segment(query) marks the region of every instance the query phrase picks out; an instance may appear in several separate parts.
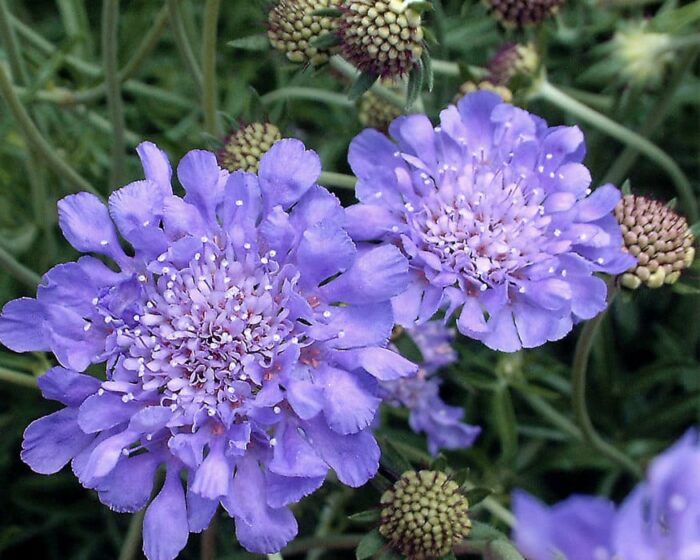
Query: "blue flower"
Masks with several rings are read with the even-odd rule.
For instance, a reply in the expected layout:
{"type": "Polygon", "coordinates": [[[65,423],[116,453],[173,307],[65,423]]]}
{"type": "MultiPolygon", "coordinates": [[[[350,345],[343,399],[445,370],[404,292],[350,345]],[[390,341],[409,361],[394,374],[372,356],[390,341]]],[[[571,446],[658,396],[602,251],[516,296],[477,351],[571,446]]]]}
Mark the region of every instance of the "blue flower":
{"type": "Polygon", "coordinates": [[[165,482],[145,512],[143,549],[150,560],[174,559],[187,542],[189,533],[204,531],[220,503],[235,520],[237,538],[250,552],[276,552],[295,536],[298,526],[288,506],[319,488],[332,467],[340,481],[351,486],[363,485],[378,469],[379,449],[368,428],[381,401],[378,383],[415,373],[416,367],[386,347],[394,324],[390,299],[406,289],[408,264],[398,249],[389,245],[357,249],[343,227],[346,214],[333,194],[315,184],[321,170],[319,158],[296,140],[281,140],[261,160],[259,175],[221,171],[212,152],[191,151],[180,162],[176,172],[186,196],[173,196],[169,159],[153,143],[143,143],[137,148],[147,177],[112,193],[107,206],[90,193],[71,195],[59,202],[59,224],[67,240],[80,252],[98,254],[54,267],[44,277],[36,299],[24,298],[7,303],[0,318],[0,341],[14,351],[51,351],[59,363],[38,380],[44,396],[66,407],[29,425],[24,435],[22,458],[36,473],[55,473],[69,462],[83,486],[97,490],[101,501],[116,511],[134,512],[148,505],[157,468],[165,467],[165,482]],[[93,364],[105,364],[105,381],[80,373],[93,364]]]}
{"type": "Polygon", "coordinates": [[[615,524],[614,537],[616,547],[621,557],[637,560],[659,560],[663,559],[686,560],[697,560],[700,556],[700,481],[697,475],[700,470],[700,449],[697,430],[691,428],[679,442],[652,461],[648,470],[646,480],[639,485],[622,504],[615,524]]]}
{"type": "MultiPolygon", "coordinates": [[[[547,507],[537,499],[523,491],[516,491],[513,496],[513,510],[516,520],[513,539],[521,553],[529,560],[613,560],[612,529],[615,517],[615,505],[606,499],[581,495],[573,496],[551,507],[547,507]]],[[[635,556],[629,556],[629,560],[642,560],[635,556]]]]}
{"type": "Polygon", "coordinates": [[[348,209],[348,232],[358,242],[379,240],[396,245],[409,258],[411,282],[407,291],[393,300],[397,321],[406,326],[427,321],[442,307],[449,316],[458,311],[458,330],[496,350],[514,351],[562,338],[572,329],[573,322],[592,318],[606,307],[606,284],[596,273],[619,274],[634,264],[634,259],[624,253],[620,228],[612,213],[621,195],[611,184],[590,192],[591,175],[581,162],[585,152],[582,132],[576,127],[548,127],[544,121],[526,111],[504,103],[492,92],[475,92],[441,113],[441,125],[435,128],[424,114],[398,117],[389,128],[393,141],[373,129],[365,130],[352,141],[348,159],[358,179],[357,194],[360,203],[348,209]]]}
{"type": "Polygon", "coordinates": [[[464,414],[463,408],[447,405],[439,396],[440,380],[435,374],[437,370],[457,361],[457,354],[453,347],[454,333],[439,321],[430,321],[407,331],[423,356],[417,372],[414,376],[382,382],[386,401],[393,406],[402,406],[409,409],[409,424],[414,433],[426,433],[429,452],[435,456],[443,449],[455,450],[471,447],[481,432],[481,427],[466,424],[462,421],[464,414]]]}

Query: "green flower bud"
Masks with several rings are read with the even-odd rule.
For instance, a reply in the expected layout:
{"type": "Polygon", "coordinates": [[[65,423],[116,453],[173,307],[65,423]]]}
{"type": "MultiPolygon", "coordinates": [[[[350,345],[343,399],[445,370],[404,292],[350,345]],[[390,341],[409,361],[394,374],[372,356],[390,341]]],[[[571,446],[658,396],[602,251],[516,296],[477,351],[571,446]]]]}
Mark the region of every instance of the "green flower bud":
{"type": "Polygon", "coordinates": [[[673,59],[673,51],[668,47],[671,45],[672,39],[670,35],[647,31],[644,23],[630,26],[617,32],[612,41],[614,56],[617,62],[616,67],[624,81],[642,84],[656,84],[661,81],[666,67],[673,59]]]}
{"type": "Polygon", "coordinates": [[[254,122],[242,127],[232,133],[225,139],[223,148],[216,154],[220,166],[232,172],[239,170],[255,173],[258,171],[260,159],[272,146],[276,142],[282,139],[281,131],[275,126],[269,123],[254,122]]]}
{"type": "Polygon", "coordinates": [[[341,5],[342,15],[339,21],[339,29],[343,56],[363,72],[383,77],[393,77],[407,75],[423,54],[423,30],[421,24],[421,14],[410,7],[410,3],[405,0],[344,0],[341,5]]]}
{"type": "Polygon", "coordinates": [[[521,28],[540,23],[555,14],[563,4],[565,0],[484,0],[491,13],[504,27],[513,28],[521,28]]]}
{"type": "Polygon", "coordinates": [[[471,528],[471,522],[468,515],[469,505],[466,497],[461,494],[457,483],[451,480],[443,472],[422,470],[405,472],[392,488],[386,491],[381,498],[381,519],[379,531],[389,542],[393,548],[411,560],[432,560],[446,555],[467,536],[471,528]]]}
{"type": "Polygon", "coordinates": [[[628,289],[637,289],[643,284],[650,288],[657,288],[665,284],[675,284],[683,270],[691,265],[695,254],[694,237],[689,228],[686,219],[658,201],[651,200],[641,196],[625,195],[616,208],[615,213],[622,230],[626,251],[637,258],[637,264],[621,276],[621,284],[628,289]]]}
{"type": "Polygon", "coordinates": [[[314,42],[320,38],[336,31],[336,20],[330,17],[312,15],[315,10],[338,7],[340,0],[280,0],[270,10],[268,18],[268,36],[272,45],[279,51],[285,54],[290,61],[297,63],[308,63],[314,65],[319,65],[325,63],[333,52],[334,48],[325,49],[312,46],[314,42]]]}

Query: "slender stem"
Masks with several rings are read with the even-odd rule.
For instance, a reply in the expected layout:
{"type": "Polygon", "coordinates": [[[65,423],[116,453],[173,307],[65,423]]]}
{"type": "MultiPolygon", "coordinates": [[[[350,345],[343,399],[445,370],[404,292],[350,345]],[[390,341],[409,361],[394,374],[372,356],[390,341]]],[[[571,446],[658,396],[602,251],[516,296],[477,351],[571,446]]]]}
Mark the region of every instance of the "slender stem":
{"type": "MultiPolygon", "coordinates": [[[[665,119],[672,104],[672,100],[686,73],[692,66],[699,52],[700,47],[686,52],[678,63],[668,84],[655,106],[649,113],[648,119],[639,132],[642,136],[649,137],[655,132],[665,119]]],[[[603,182],[617,184],[624,178],[637,159],[639,151],[628,145],[623,152],[616,160],[604,177],[603,182]]]]}
{"type": "Polygon", "coordinates": [[[215,515],[211,521],[208,528],[202,533],[201,546],[200,560],[216,560],[217,554],[217,529],[218,523],[217,518],[215,515]]]}
{"type": "Polygon", "coordinates": [[[532,96],[549,102],[574,115],[605,133],[642,153],[664,170],[671,179],[682,202],[686,212],[692,223],[698,221],[698,210],[693,191],[691,185],[682,171],[672,158],[657,146],[638,134],[574,99],[550,83],[543,77],[534,87],[532,96]]]}
{"type": "Polygon", "coordinates": [[[190,42],[185,29],[179,4],[180,0],[168,0],[171,28],[173,32],[177,47],[198,90],[202,90],[203,77],[191,47],[190,42]]]}
{"type": "Polygon", "coordinates": [[[145,509],[132,515],[128,530],[119,555],[118,560],[134,560],[138,553],[142,530],[145,509]]]}
{"type": "Polygon", "coordinates": [[[354,103],[347,98],[347,96],[342,94],[309,87],[285,87],[273,91],[261,96],[262,103],[266,105],[282,100],[293,99],[305,99],[322,102],[347,108],[354,108],[354,103]]]}
{"type": "MultiPolygon", "coordinates": [[[[315,537],[322,537],[326,536],[330,533],[335,517],[339,510],[346,501],[347,493],[343,491],[338,491],[329,496],[318,518],[318,522],[314,534],[315,537]]],[[[321,549],[310,549],[306,556],[306,560],[318,560],[323,552],[321,549]]]]}
{"type": "MultiPolygon", "coordinates": [[[[87,109],[83,106],[78,106],[75,111],[76,115],[84,116],[91,125],[109,135],[113,135],[113,127],[111,122],[98,113],[87,109]]],[[[141,137],[129,129],[124,129],[126,146],[135,147],[142,141],[141,137]]]]}
{"type": "Polygon", "coordinates": [[[17,96],[4,66],[0,63],[0,94],[4,99],[11,113],[19,125],[20,131],[24,136],[27,142],[33,146],[37,153],[56,173],[62,177],[76,190],[89,191],[99,196],[98,191],[82,176],[56,154],[56,150],[48,143],[34,123],[17,96]]]}
{"type": "Polygon", "coordinates": [[[435,59],[431,59],[431,65],[433,70],[436,74],[440,74],[450,76],[458,77],[461,74],[459,64],[452,62],[441,60],[435,59]]]}
{"type": "Polygon", "coordinates": [[[357,180],[354,176],[353,176],[332,172],[323,171],[318,180],[319,184],[330,187],[334,187],[354,190],[357,180]]]}
{"type": "Polygon", "coordinates": [[[104,0],[102,16],[102,50],[108,111],[112,126],[110,183],[112,187],[120,185],[124,172],[126,147],[124,130],[125,126],[123,106],[118,71],[118,42],[119,0],[104,0]]]}
{"type": "Polygon", "coordinates": [[[169,12],[167,6],[164,5],[159,12],[154,23],[135,50],[133,54],[119,72],[119,79],[123,82],[128,80],[133,77],[144,61],[157,45],[169,19],[169,12]]]}
{"type": "Polygon", "coordinates": [[[28,84],[28,74],[24,60],[22,56],[20,46],[17,40],[14,30],[11,25],[11,17],[5,0],[0,0],[0,32],[7,55],[10,66],[11,72],[17,82],[24,85],[28,84]]]}
{"type": "Polygon", "coordinates": [[[345,534],[347,535],[330,535],[322,537],[310,537],[298,539],[286,547],[282,552],[287,556],[293,556],[308,552],[313,549],[336,550],[351,550],[357,547],[364,535],[345,534]]]}
{"type": "Polygon", "coordinates": [[[20,373],[4,368],[0,367],[0,381],[1,381],[28,388],[38,389],[37,379],[30,375],[20,373]]]}
{"type": "Polygon", "coordinates": [[[202,106],[204,117],[204,130],[215,137],[218,133],[217,112],[217,96],[216,63],[217,28],[221,0],[207,0],[205,7],[202,37],[202,57],[201,61],[202,73],[202,106]]]}
{"type": "MultiPolygon", "coordinates": [[[[376,82],[369,90],[388,102],[402,109],[406,106],[406,100],[404,97],[393,92],[389,89],[376,82]]],[[[337,55],[331,58],[330,61],[331,66],[349,79],[354,80],[358,77],[359,71],[351,64],[339,56],[337,55]]]]}
{"type": "Polygon", "coordinates": [[[554,426],[571,437],[577,440],[583,440],[583,435],[580,429],[570,420],[555,409],[541,397],[523,392],[521,395],[531,407],[554,426]]]}
{"type": "Polygon", "coordinates": [[[24,284],[31,289],[35,289],[41,279],[40,276],[19,262],[14,256],[1,246],[0,247],[0,263],[1,267],[16,279],[24,284]]]}
{"type": "MultiPolygon", "coordinates": [[[[594,427],[589,414],[586,401],[586,383],[588,362],[595,337],[607,313],[604,311],[586,323],[577,341],[572,368],[572,407],[583,436],[588,445],[599,453],[637,477],[642,478],[642,471],[639,465],[629,457],[614,446],[603,440],[594,427]]],[[[616,294],[616,288],[611,286],[608,298],[610,306],[616,294]]]]}

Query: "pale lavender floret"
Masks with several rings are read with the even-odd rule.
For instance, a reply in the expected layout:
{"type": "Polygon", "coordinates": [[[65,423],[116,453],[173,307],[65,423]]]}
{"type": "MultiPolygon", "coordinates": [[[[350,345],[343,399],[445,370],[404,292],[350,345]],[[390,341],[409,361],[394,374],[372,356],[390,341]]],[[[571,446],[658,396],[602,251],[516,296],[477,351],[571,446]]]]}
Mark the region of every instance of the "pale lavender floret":
{"type": "Polygon", "coordinates": [[[166,481],[146,510],[144,524],[144,550],[149,560],[171,560],[185,546],[189,533],[205,530],[220,503],[234,519],[239,542],[251,552],[270,553],[281,549],[297,532],[296,522],[288,506],[319,488],[331,468],[343,484],[359,487],[378,469],[379,449],[369,429],[381,400],[378,382],[413,374],[417,367],[386,348],[394,323],[389,299],[406,289],[408,262],[394,246],[358,250],[343,228],[345,214],[336,197],[314,183],[320,172],[320,159],[296,140],[280,140],[261,161],[259,176],[241,172],[229,174],[218,167],[214,154],[196,150],[184,156],[176,171],[186,193],[184,198],[172,195],[170,164],[165,154],[149,142],[138,146],[146,177],[111,194],[108,206],[87,192],[69,196],[59,202],[59,224],[66,238],[79,251],[99,254],[119,265],[116,272],[91,255],[56,267],[45,274],[36,299],[25,298],[7,303],[0,318],[0,341],[14,351],[52,351],[60,364],[38,379],[44,397],[64,403],[65,408],[30,424],[25,433],[21,458],[40,474],[58,472],[68,461],[83,485],[96,490],[101,500],[116,511],[134,512],[148,505],[157,468],[166,466],[166,481]],[[106,363],[106,382],[81,373],[91,364],[106,363]],[[372,284],[364,294],[359,277],[372,284]],[[125,253],[120,236],[134,248],[125,253]]]}
{"type": "Polygon", "coordinates": [[[675,445],[653,460],[649,467],[645,481],[640,484],[621,505],[614,529],[614,541],[621,557],[639,560],[659,560],[663,559],[686,560],[700,560],[700,480],[698,476],[700,469],[700,449],[697,429],[691,429],[675,445]]]}
{"type": "MultiPolygon", "coordinates": [[[[612,540],[612,528],[615,516],[615,505],[606,499],[591,496],[575,495],[553,506],[549,507],[524,491],[516,491],[513,495],[513,511],[515,518],[515,525],[513,539],[520,552],[529,560],[611,560],[615,558],[612,540]]],[[[640,560],[631,555],[630,559],[640,560]]]]}
{"type": "Polygon", "coordinates": [[[462,421],[465,411],[460,407],[447,405],[439,396],[440,380],[435,373],[442,367],[449,365],[457,360],[457,354],[452,345],[454,341],[454,332],[439,321],[431,321],[406,331],[423,355],[417,373],[413,376],[381,383],[385,394],[385,399],[390,405],[406,407],[409,411],[409,424],[414,433],[426,433],[428,448],[431,454],[436,455],[443,449],[451,450],[470,448],[481,432],[481,428],[467,424],[462,421]]]}
{"type": "Polygon", "coordinates": [[[475,92],[441,112],[441,125],[435,128],[425,115],[400,116],[389,128],[393,141],[375,130],[365,130],[352,141],[348,159],[358,179],[356,191],[360,203],[348,209],[348,231],[357,242],[379,240],[399,246],[410,261],[411,283],[406,292],[392,299],[397,321],[406,326],[427,321],[442,307],[449,316],[456,312],[459,331],[497,350],[514,351],[564,337],[575,322],[592,318],[606,307],[606,284],[596,273],[618,274],[630,267],[635,259],[623,252],[622,234],[612,214],[621,194],[610,184],[590,192],[591,174],[581,163],[585,152],[583,135],[577,127],[548,127],[544,121],[526,111],[504,103],[492,92],[475,92]]]}

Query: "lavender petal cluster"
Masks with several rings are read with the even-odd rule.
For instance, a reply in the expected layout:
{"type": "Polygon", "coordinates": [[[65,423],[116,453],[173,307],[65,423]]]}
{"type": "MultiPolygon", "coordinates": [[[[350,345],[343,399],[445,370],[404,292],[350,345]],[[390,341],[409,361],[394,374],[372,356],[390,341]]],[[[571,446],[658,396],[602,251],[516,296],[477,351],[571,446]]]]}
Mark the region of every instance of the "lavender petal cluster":
{"type": "Polygon", "coordinates": [[[457,354],[452,345],[454,341],[454,330],[447,328],[441,321],[431,321],[406,330],[406,334],[413,340],[422,356],[418,370],[414,375],[395,380],[381,382],[384,393],[384,400],[390,405],[397,407],[406,407],[409,411],[409,425],[414,432],[426,434],[429,453],[436,455],[442,450],[451,450],[468,448],[472,446],[481,432],[480,427],[467,424],[462,421],[465,413],[463,408],[446,404],[440,396],[440,378],[435,374],[439,369],[457,361],[457,354]]]}
{"type": "Polygon", "coordinates": [[[221,170],[213,153],[192,150],[179,163],[176,173],[186,195],[173,195],[169,158],[151,142],[137,147],[147,177],[112,193],[107,205],[88,192],[69,196],[59,202],[59,224],[68,242],[86,256],[51,269],[43,278],[36,297],[8,302],[0,318],[0,341],[15,352],[51,351],[59,363],[38,380],[43,395],[65,407],[30,424],[24,435],[22,458],[36,473],[53,474],[69,463],[83,486],[96,490],[101,501],[117,512],[134,512],[146,507],[142,545],[149,560],[173,560],[187,543],[189,533],[204,531],[220,504],[234,518],[239,542],[252,553],[276,553],[297,534],[297,524],[289,506],[318,489],[332,468],[341,482],[356,488],[377,472],[380,451],[369,427],[381,402],[379,383],[413,374],[417,367],[386,347],[394,324],[390,299],[406,289],[408,262],[396,247],[385,245],[359,250],[344,228],[345,212],[336,197],[315,183],[321,170],[319,157],[296,140],[281,140],[262,159],[258,175],[221,170]],[[93,364],[105,364],[103,380],[82,373],[93,364]],[[158,471],[165,470],[165,481],[149,505],[158,471]]]}
{"type": "Polygon", "coordinates": [[[504,102],[493,92],[480,91],[471,94],[442,112],[436,128],[425,115],[407,115],[394,120],[389,129],[393,141],[374,129],[365,130],[352,141],[348,159],[358,179],[357,196],[361,203],[348,208],[348,232],[358,241],[381,241],[398,246],[410,261],[410,288],[392,300],[398,323],[408,326],[427,321],[442,307],[449,317],[456,313],[458,331],[497,350],[509,352],[538,346],[566,335],[576,321],[592,318],[606,307],[606,284],[596,273],[619,274],[635,263],[624,251],[620,229],[612,213],[621,195],[611,184],[590,191],[591,175],[582,162],[585,151],[583,134],[578,127],[550,127],[540,118],[504,102]]]}
{"type": "Polygon", "coordinates": [[[568,560],[700,560],[700,481],[696,474],[700,468],[700,443],[697,429],[691,429],[673,446],[651,462],[645,480],[636,487],[618,508],[606,499],[588,496],[575,496],[549,508],[525,492],[517,491],[513,497],[513,509],[516,519],[514,539],[521,552],[530,560],[552,560],[559,557],[568,560]]]}

